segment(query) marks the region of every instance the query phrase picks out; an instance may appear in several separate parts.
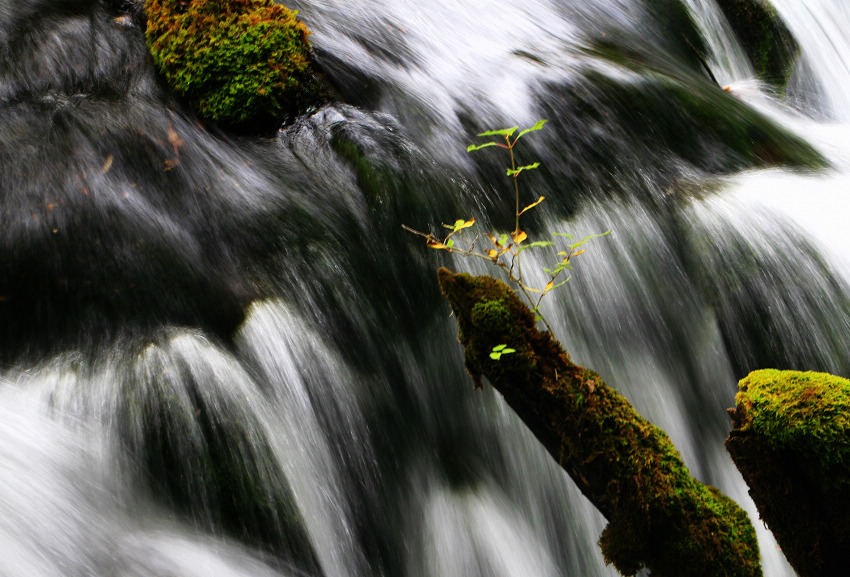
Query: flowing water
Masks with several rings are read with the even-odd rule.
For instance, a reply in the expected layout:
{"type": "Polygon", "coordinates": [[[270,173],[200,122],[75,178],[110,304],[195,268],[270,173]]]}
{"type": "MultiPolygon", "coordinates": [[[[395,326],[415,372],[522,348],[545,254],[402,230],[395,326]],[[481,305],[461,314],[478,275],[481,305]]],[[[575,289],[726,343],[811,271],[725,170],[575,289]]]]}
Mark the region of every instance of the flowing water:
{"type": "Polygon", "coordinates": [[[87,0],[0,0],[0,513],[0,575],[13,577],[124,576],[290,576],[485,577],[615,575],[595,545],[605,523],[492,389],[473,391],[434,272],[439,265],[486,273],[486,266],[430,251],[400,225],[436,230],[441,222],[474,215],[484,227],[510,228],[510,189],[498,154],[463,152],[476,131],[548,118],[547,128],[524,139],[521,155],[543,165],[523,178],[524,194],[548,198],[526,221],[531,232],[614,233],[589,245],[568,285],[544,305],[555,331],[577,362],[593,368],[670,434],[695,476],[720,488],[748,509],[759,531],[766,576],[794,575],[746,495],[746,487],[722,447],[737,381],[753,368],[819,369],[850,377],[845,341],[850,325],[847,177],[850,161],[847,131],[848,12],[842,0],[774,0],[803,50],[785,100],[761,91],[713,1],[561,1],[332,0],[291,2],[312,29],[316,57],[341,100],[298,118],[273,138],[236,137],[205,126],[163,86],[150,64],[138,18],[117,18],[134,3],[87,0]],[[712,83],[696,50],[703,51],[718,82],[734,84],[731,95],[712,83]],[[830,167],[810,170],[817,149],[830,167]]]}

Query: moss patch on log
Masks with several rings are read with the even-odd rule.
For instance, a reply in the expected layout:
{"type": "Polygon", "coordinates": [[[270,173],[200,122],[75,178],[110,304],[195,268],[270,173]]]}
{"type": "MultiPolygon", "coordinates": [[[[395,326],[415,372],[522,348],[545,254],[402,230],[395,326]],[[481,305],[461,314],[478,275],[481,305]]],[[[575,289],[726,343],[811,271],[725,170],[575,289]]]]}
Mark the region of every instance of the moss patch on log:
{"type": "Polygon", "coordinates": [[[460,342],[464,345],[466,367],[477,387],[485,376],[609,522],[599,541],[605,559],[625,575],[633,575],[646,566],[657,577],[753,577],[761,575],[758,547],[754,530],[745,512],[722,493],[693,479],[667,435],[639,415],[624,397],[605,384],[598,374],[575,364],[551,334],[538,331],[533,314],[505,284],[491,277],[454,274],[442,267],[438,272],[441,288],[457,318],[460,342]],[[490,355],[494,347],[503,344],[517,351],[494,361],[490,355]]]}
{"type": "Polygon", "coordinates": [[[201,116],[229,129],[240,131],[276,130],[286,116],[297,112],[310,97],[311,79],[309,32],[306,26],[296,19],[297,12],[268,0],[148,0],[145,6],[147,20],[146,39],[156,65],[175,91],[188,98],[201,116]]]}
{"type": "Polygon", "coordinates": [[[767,369],[753,372],[740,382],[735,409],[730,410],[734,427],[726,443],[727,449],[750,487],[750,492],[762,517],[771,528],[790,563],[801,577],[839,574],[846,570],[846,552],[850,542],[850,381],[830,374],[767,369]]]}

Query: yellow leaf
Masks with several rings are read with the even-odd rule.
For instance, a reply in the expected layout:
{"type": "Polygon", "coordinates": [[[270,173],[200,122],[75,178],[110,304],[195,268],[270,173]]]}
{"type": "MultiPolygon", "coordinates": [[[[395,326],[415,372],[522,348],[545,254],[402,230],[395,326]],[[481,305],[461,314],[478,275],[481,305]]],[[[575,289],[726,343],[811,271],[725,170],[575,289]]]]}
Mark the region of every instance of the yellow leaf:
{"type": "Polygon", "coordinates": [[[436,249],[448,250],[451,248],[444,243],[437,240],[429,235],[429,237],[427,240],[427,245],[429,248],[436,249]]]}
{"type": "Polygon", "coordinates": [[[554,281],[550,281],[545,287],[543,291],[545,293],[544,294],[551,290],[552,289],[554,285],[554,281]]]}
{"type": "Polygon", "coordinates": [[[498,257],[498,251],[494,249],[492,249],[487,251],[487,255],[491,258],[495,258],[494,259],[498,257]]]}
{"type": "Polygon", "coordinates": [[[587,251],[585,249],[581,249],[583,250],[578,251],[572,255],[574,257],[579,255],[587,251]]]}
{"type": "Polygon", "coordinates": [[[541,195],[538,199],[538,200],[531,204],[527,206],[517,214],[518,217],[528,210],[536,206],[542,202],[545,198],[545,197],[541,195]]]}
{"type": "Polygon", "coordinates": [[[113,162],[114,159],[112,154],[109,154],[106,159],[105,163],[101,169],[101,173],[105,174],[106,173],[111,169],[113,162]]]}
{"type": "Polygon", "coordinates": [[[527,235],[524,231],[520,230],[518,230],[511,233],[511,236],[516,244],[518,244],[522,242],[527,239],[527,235]]]}
{"type": "Polygon", "coordinates": [[[442,226],[455,232],[462,229],[470,227],[475,223],[475,218],[469,220],[457,219],[453,225],[442,224],[442,226]]]}

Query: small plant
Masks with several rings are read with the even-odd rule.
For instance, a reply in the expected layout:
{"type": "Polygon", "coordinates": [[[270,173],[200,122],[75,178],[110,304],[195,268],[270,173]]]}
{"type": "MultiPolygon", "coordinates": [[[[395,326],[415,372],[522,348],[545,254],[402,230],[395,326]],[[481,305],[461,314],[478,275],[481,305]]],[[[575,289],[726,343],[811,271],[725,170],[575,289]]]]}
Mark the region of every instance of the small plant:
{"type": "MultiPolygon", "coordinates": [[[[545,197],[541,195],[533,202],[521,209],[518,179],[523,172],[540,167],[540,162],[517,166],[514,150],[519,140],[526,135],[543,128],[547,120],[539,120],[532,127],[522,130],[514,137],[518,126],[479,133],[479,137],[502,137],[505,141],[493,140],[480,144],[469,145],[466,151],[471,152],[493,146],[509,151],[510,165],[505,174],[513,179],[515,226],[512,232],[499,235],[484,233],[492,248],[482,250],[476,247],[480,235],[468,238],[467,233],[475,224],[475,219],[458,219],[452,225],[442,224],[450,232],[442,238],[402,225],[404,229],[425,238],[428,247],[453,253],[485,259],[503,270],[511,281],[520,289],[539,321],[543,322],[549,332],[553,334],[552,328],[539,310],[544,297],[554,290],[566,284],[571,277],[561,277],[565,270],[572,270],[571,259],[586,251],[579,248],[591,239],[610,234],[610,230],[600,234],[589,235],[577,241],[569,233],[552,233],[553,237],[567,238],[574,241],[555,254],[556,261],[553,267],[542,269],[550,278],[544,287],[536,288],[529,285],[523,272],[521,255],[526,250],[556,246],[554,241],[528,241],[528,234],[520,228],[520,217],[544,201],[545,197]]],[[[490,357],[496,360],[503,354],[507,354],[504,349],[494,350],[490,357]]]]}
{"type": "Polygon", "coordinates": [[[501,345],[494,346],[490,354],[490,358],[497,361],[500,360],[501,356],[504,355],[514,353],[516,352],[516,349],[508,348],[506,344],[499,344],[501,345]]]}

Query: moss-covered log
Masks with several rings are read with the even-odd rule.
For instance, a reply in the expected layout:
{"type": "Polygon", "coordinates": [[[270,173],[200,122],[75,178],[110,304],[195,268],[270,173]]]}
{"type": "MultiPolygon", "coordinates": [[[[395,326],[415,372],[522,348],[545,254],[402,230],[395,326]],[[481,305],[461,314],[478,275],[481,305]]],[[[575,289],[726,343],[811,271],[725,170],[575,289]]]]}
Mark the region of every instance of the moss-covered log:
{"type": "Polygon", "coordinates": [[[590,500],[610,522],[599,540],[605,559],[625,575],[633,575],[646,566],[655,577],[688,577],[761,576],[758,547],[753,527],[744,511],[720,492],[693,479],[666,433],[639,416],[626,399],[604,383],[598,374],[575,364],[551,334],[538,331],[533,314],[505,284],[488,276],[475,277],[439,269],[439,283],[456,316],[459,327],[459,340],[465,347],[465,364],[477,387],[483,375],[490,381],[590,500]],[[490,355],[499,344],[516,350],[495,360],[490,355]]]}
{"type": "Polygon", "coordinates": [[[750,493],[762,517],[774,533],[787,559],[801,577],[818,577],[845,574],[850,546],[850,380],[822,373],[769,370],[760,370],[752,373],[740,382],[735,409],[730,410],[733,428],[726,442],[727,449],[750,487],[750,493]]]}
{"type": "Polygon", "coordinates": [[[734,32],[755,69],[760,79],[771,84],[779,90],[784,90],[793,68],[794,63],[799,54],[799,47],[793,36],[772,5],[764,0],[719,0],[718,4],[726,16],[734,32]]]}

